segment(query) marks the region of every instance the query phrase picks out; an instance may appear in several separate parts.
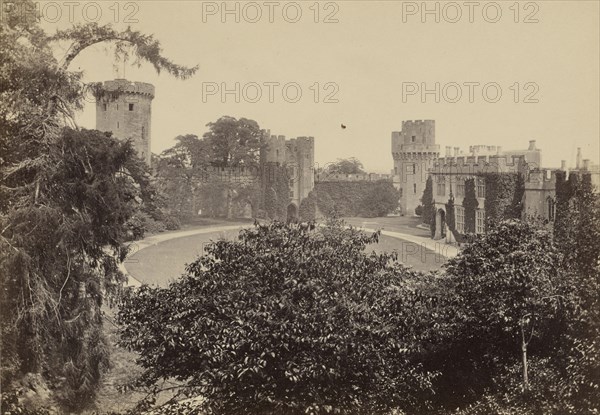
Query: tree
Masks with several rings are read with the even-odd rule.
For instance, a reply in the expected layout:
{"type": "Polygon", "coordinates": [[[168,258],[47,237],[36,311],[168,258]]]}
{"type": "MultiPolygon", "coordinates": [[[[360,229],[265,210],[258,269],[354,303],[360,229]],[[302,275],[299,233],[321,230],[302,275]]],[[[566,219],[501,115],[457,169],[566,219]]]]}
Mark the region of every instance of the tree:
{"type": "Polygon", "coordinates": [[[123,326],[121,337],[124,345],[140,353],[138,361],[145,371],[141,378],[142,384],[150,386],[163,379],[178,379],[181,396],[201,396],[205,399],[194,409],[220,413],[254,414],[259,413],[301,414],[308,413],[383,413],[397,407],[415,409],[426,402],[432,375],[421,370],[411,357],[418,348],[416,314],[417,307],[412,307],[412,295],[405,282],[416,275],[395,262],[392,255],[364,254],[365,245],[378,241],[378,234],[371,235],[334,223],[316,229],[308,225],[285,225],[276,222],[240,232],[240,241],[218,241],[207,247],[207,254],[189,266],[185,275],[165,289],[145,287],[127,294],[117,317],[123,326]]]}
{"type": "Polygon", "coordinates": [[[559,385],[557,398],[574,406],[584,413],[596,410],[600,397],[600,344],[600,300],[597,294],[600,289],[600,248],[597,242],[600,237],[600,197],[594,193],[590,174],[573,172],[567,177],[565,172],[557,172],[556,193],[557,206],[554,227],[555,240],[565,257],[563,264],[565,275],[562,287],[562,292],[572,294],[571,313],[563,331],[562,341],[560,345],[561,355],[558,360],[562,363],[563,371],[559,385]]]}
{"type": "Polygon", "coordinates": [[[425,224],[430,225],[435,216],[435,202],[433,196],[433,180],[431,175],[427,179],[425,188],[423,194],[421,198],[422,214],[422,222],[425,224]]]}
{"type": "Polygon", "coordinates": [[[334,163],[327,165],[326,170],[327,174],[365,174],[364,168],[362,163],[357,159],[353,157],[345,159],[339,159],[334,163]]]}
{"type": "Polygon", "coordinates": [[[299,215],[300,219],[306,222],[315,221],[317,214],[317,199],[314,190],[309,192],[308,196],[302,200],[299,209],[299,215]]]}
{"type": "MultiPolygon", "coordinates": [[[[474,349],[479,348],[479,355],[469,357],[477,359],[479,367],[489,364],[493,373],[499,362],[509,365],[516,345],[520,348],[522,364],[521,371],[521,386],[526,392],[530,387],[528,366],[530,361],[529,348],[535,345],[537,354],[544,343],[535,343],[551,334],[548,329],[558,307],[564,299],[559,288],[561,284],[560,274],[561,255],[554,244],[550,233],[538,225],[515,220],[501,221],[497,226],[468,245],[454,258],[449,260],[446,267],[449,296],[455,295],[456,306],[461,310],[457,319],[471,340],[474,349]]],[[[478,379],[473,378],[471,385],[478,379]]]]}
{"type": "Polygon", "coordinates": [[[263,133],[255,121],[243,118],[239,120],[226,116],[208,124],[209,130],[201,139],[191,134],[176,137],[177,144],[163,152],[157,170],[157,176],[162,187],[170,196],[169,203],[180,217],[196,215],[199,207],[210,216],[220,216],[233,217],[236,213],[236,204],[243,205],[250,203],[254,210],[258,209],[261,177],[258,173],[259,154],[263,144],[262,139],[263,133]],[[225,169],[226,175],[221,176],[217,168],[225,169]]]}
{"type": "Polygon", "coordinates": [[[465,195],[463,199],[463,206],[465,210],[465,234],[476,234],[476,214],[477,208],[479,204],[477,200],[475,189],[475,179],[471,178],[465,180],[465,195]]]}
{"type": "Polygon", "coordinates": [[[399,197],[399,191],[394,188],[391,182],[385,181],[379,181],[370,185],[370,190],[365,194],[363,196],[358,208],[358,215],[364,217],[383,217],[397,209],[399,197]]]}
{"type": "Polygon", "coordinates": [[[291,195],[288,171],[286,166],[282,166],[277,163],[265,163],[262,167],[261,171],[262,175],[261,179],[262,197],[262,207],[268,218],[281,221],[285,221],[287,217],[287,208],[291,200],[291,195]]]}
{"type": "Polygon", "coordinates": [[[221,167],[231,166],[238,167],[244,165],[249,166],[256,165],[259,160],[259,154],[262,144],[263,133],[258,125],[256,121],[243,118],[238,119],[228,116],[223,116],[215,122],[207,124],[209,131],[204,134],[203,138],[208,144],[211,151],[211,162],[215,165],[221,167]]]}
{"type": "MultiPolygon", "coordinates": [[[[84,48],[100,42],[113,42],[118,55],[135,57],[182,78],[193,75],[195,69],[177,65],[163,57],[158,41],[137,31],[116,32],[110,26],[78,25],[49,36],[33,21],[16,14],[0,22],[0,148],[2,154],[0,208],[0,271],[2,286],[2,386],[26,372],[40,373],[53,382],[57,397],[68,411],[78,411],[92,402],[107,357],[102,334],[100,307],[106,295],[116,292],[123,279],[116,265],[126,254],[127,221],[150,194],[144,189],[149,177],[129,144],[120,142],[100,132],[77,129],[73,117],[74,111],[82,108],[86,88],[81,85],[82,72],[69,72],[69,64],[84,48]],[[51,43],[72,42],[68,53],[60,63],[52,56],[51,43]]],[[[16,6],[36,10],[32,1],[22,1],[16,6]]]]}

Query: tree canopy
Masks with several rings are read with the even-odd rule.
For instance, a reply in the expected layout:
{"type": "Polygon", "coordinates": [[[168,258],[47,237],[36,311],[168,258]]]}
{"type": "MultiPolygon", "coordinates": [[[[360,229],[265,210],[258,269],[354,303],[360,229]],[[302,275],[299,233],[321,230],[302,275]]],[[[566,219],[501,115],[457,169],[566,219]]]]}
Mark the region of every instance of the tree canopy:
{"type": "Polygon", "coordinates": [[[353,157],[345,159],[337,159],[337,161],[333,163],[327,164],[325,167],[326,173],[331,174],[363,174],[365,173],[363,165],[357,158],[353,157]]]}
{"type": "Polygon", "coordinates": [[[368,235],[333,222],[321,229],[306,225],[285,225],[276,222],[240,232],[240,241],[217,241],[207,247],[207,254],[188,266],[186,274],[165,289],[145,287],[128,295],[120,308],[119,320],[123,327],[121,337],[124,345],[140,353],[138,362],[145,370],[140,382],[148,386],[162,379],[178,379],[183,396],[203,396],[202,407],[214,413],[279,413],[284,414],[325,413],[381,413],[400,406],[417,408],[427,403],[416,398],[427,396],[433,375],[422,370],[411,357],[418,344],[417,310],[409,306],[414,297],[405,280],[415,274],[398,264],[391,255],[365,254],[364,247],[377,240],[378,234],[368,235]]]}
{"type": "MultiPolygon", "coordinates": [[[[116,292],[123,280],[116,264],[127,252],[128,221],[143,203],[152,203],[148,173],[128,142],[120,142],[106,134],[77,128],[73,113],[83,107],[86,88],[81,82],[84,73],[68,71],[69,63],[85,48],[98,42],[112,42],[118,54],[133,54],[139,59],[182,79],[191,76],[196,69],[177,65],[163,56],[158,42],[153,37],[128,29],[120,33],[107,25],[85,24],[47,35],[34,20],[15,13],[0,21],[0,249],[0,267],[2,311],[2,386],[10,391],[10,382],[27,372],[42,373],[56,392],[55,397],[65,411],[78,411],[92,404],[103,368],[107,366],[107,350],[103,340],[100,308],[106,296],[116,292]],[[59,62],[53,55],[52,44],[63,41],[71,43],[68,55],[59,62]]],[[[17,6],[35,10],[32,1],[22,0],[17,6]]]]}
{"type": "Polygon", "coordinates": [[[209,130],[203,135],[203,139],[208,143],[211,153],[211,162],[215,165],[221,167],[229,166],[256,165],[259,160],[259,154],[262,144],[263,133],[256,121],[244,118],[237,119],[229,116],[223,116],[216,121],[208,124],[209,130]]]}

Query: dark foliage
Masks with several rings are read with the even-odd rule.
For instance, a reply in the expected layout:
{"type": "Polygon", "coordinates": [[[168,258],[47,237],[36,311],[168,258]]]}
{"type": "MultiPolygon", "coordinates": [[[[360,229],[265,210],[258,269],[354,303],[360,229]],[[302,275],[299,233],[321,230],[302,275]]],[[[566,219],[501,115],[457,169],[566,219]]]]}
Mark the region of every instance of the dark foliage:
{"type": "Polygon", "coordinates": [[[420,308],[414,306],[416,299],[408,287],[416,275],[394,262],[390,255],[364,254],[364,246],[377,240],[378,234],[369,236],[335,223],[315,230],[307,225],[286,225],[272,223],[241,232],[239,242],[219,241],[209,246],[206,255],[189,266],[186,275],[166,289],[144,287],[126,297],[119,314],[123,344],[140,353],[139,363],[146,369],[140,382],[150,385],[167,378],[177,379],[186,386],[181,392],[188,396],[202,395],[206,400],[200,406],[211,413],[269,414],[340,413],[364,414],[381,413],[397,407],[423,409],[426,403],[432,375],[423,371],[411,357],[418,349],[416,340],[421,336],[420,308]]]}
{"type": "Polygon", "coordinates": [[[522,210],[522,200],[524,192],[524,180],[521,174],[514,173],[485,173],[483,177],[485,181],[485,204],[486,230],[505,219],[520,219],[522,210]]]}
{"type": "Polygon", "coordinates": [[[478,203],[475,191],[475,179],[466,179],[465,182],[465,195],[463,201],[463,206],[465,210],[465,234],[475,234],[476,230],[476,211],[478,207],[479,203],[478,203]]]}
{"type": "Polygon", "coordinates": [[[363,181],[359,182],[343,182],[339,181],[325,182],[320,182],[315,184],[316,203],[319,209],[324,215],[329,216],[335,215],[342,216],[381,217],[393,212],[398,206],[399,193],[393,186],[391,182],[382,180],[374,182],[363,181]]]}
{"type": "Polygon", "coordinates": [[[422,214],[422,222],[425,224],[431,224],[431,222],[435,220],[435,202],[433,196],[433,180],[430,175],[427,179],[425,188],[423,194],[421,198],[422,214]]]}

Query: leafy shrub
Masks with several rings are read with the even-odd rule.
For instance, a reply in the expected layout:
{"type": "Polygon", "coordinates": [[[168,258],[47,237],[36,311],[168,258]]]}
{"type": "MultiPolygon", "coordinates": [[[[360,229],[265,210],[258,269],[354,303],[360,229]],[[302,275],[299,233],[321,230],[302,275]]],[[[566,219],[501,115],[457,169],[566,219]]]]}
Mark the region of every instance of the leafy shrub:
{"type": "Polygon", "coordinates": [[[424,209],[422,205],[420,205],[415,208],[415,214],[418,216],[422,216],[424,209]]]}
{"type": "Polygon", "coordinates": [[[163,220],[164,225],[167,231],[168,230],[177,230],[181,228],[181,223],[179,219],[179,218],[172,216],[165,216],[163,220]]]}
{"type": "Polygon", "coordinates": [[[123,345],[140,353],[138,362],[145,370],[140,380],[143,385],[152,386],[162,379],[175,378],[186,383],[182,396],[201,396],[206,399],[197,405],[211,413],[229,414],[380,413],[399,407],[419,409],[426,403],[433,375],[424,371],[412,357],[418,349],[419,312],[405,283],[417,275],[396,263],[392,255],[364,254],[365,245],[377,241],[379,234],[367,235],[336,222],[323,228],[304,225],[285,225],[276,222],[240,232],[240,241],[217,241],[207,247],[207,254],[189,266],[185,275],[165,289],[144,286],[126,295],[117,318],[123,326],[121,336],[123,345]]]}

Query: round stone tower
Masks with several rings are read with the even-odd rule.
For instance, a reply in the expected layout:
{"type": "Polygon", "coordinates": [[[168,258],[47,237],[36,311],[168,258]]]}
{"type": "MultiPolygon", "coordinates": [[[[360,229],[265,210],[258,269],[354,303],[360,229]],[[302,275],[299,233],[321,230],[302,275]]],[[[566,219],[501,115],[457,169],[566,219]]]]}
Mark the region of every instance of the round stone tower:
{"type": "Polygon", "coordinates": [[[439,145],[435,145],[435,120],[416,120],[414,121],[402,121],[402,131],[392,132],[392,153],[394,161],[393,181],[396,188],[400,190],[401,195],[399,202],[400,214],[408,216],[415,215],[415,208],[421,204],[420,200],[424,191],[429,171],[433,163],[439,156],[439,145]]]}
{"type": "Polygon", "coordinates": [[[154,97],[155,88],[152,84],[140,82],[132,82],[125,79],[117,79],[103,82],[96,99],[96,129],[101,131],[112,132],[114,137],[124,140],[131,139],[134,148],[139,156],[150,166],[151,160],[151,104],[154,97]]]}

